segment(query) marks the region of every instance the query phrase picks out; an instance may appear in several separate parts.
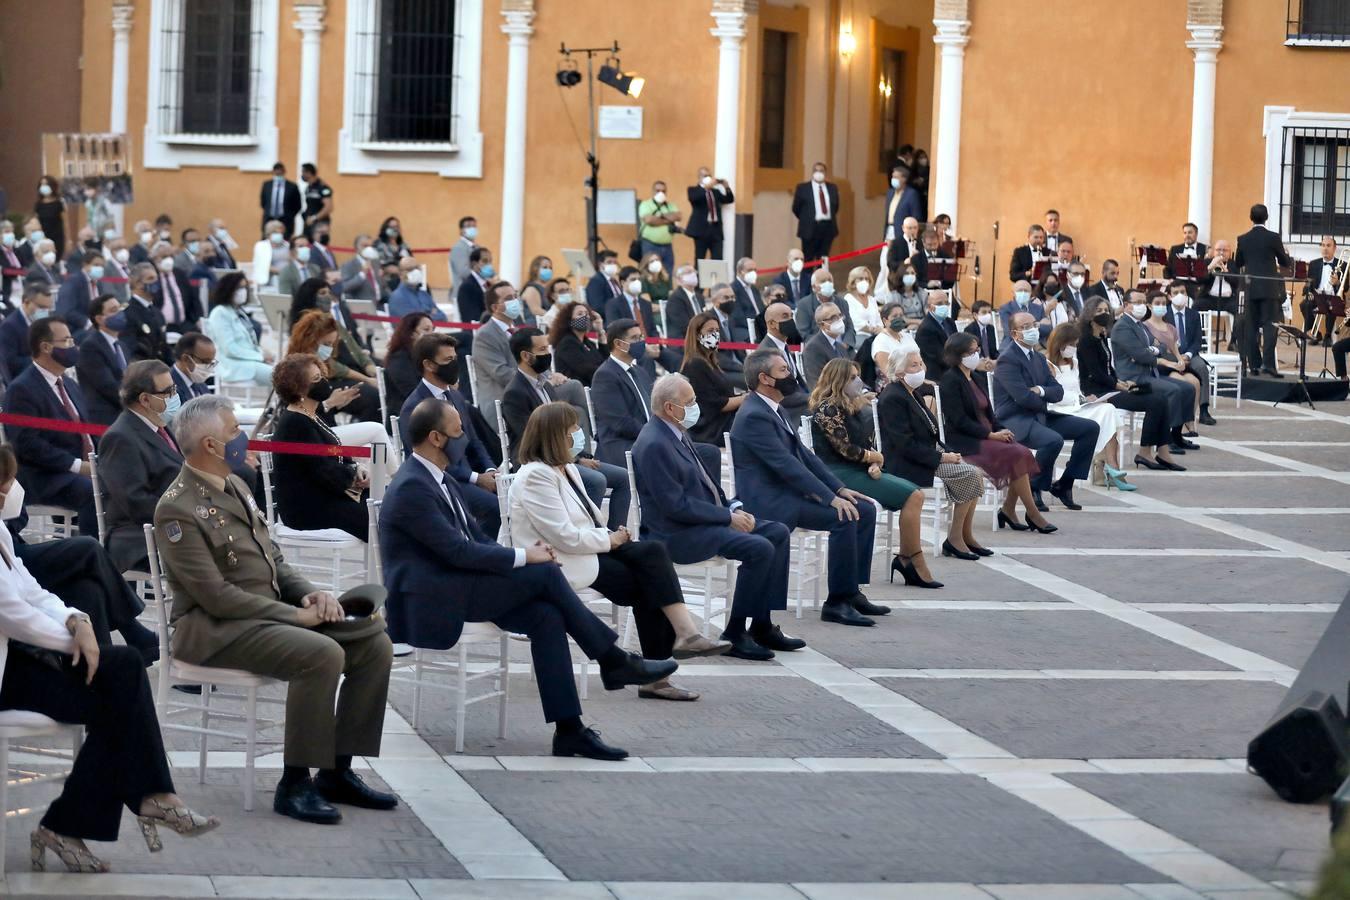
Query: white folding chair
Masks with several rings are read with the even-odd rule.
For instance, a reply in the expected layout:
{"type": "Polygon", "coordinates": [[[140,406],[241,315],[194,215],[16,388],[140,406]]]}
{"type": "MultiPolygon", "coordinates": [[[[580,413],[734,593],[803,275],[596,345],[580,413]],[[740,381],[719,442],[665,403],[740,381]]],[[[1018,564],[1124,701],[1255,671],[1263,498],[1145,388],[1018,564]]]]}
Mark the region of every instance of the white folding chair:
{"type": "MultiPolygon", "coordinates": [[[[986,474],[984,478],[984,492],[980,498],[979,505],[987,505],[990,510],[991,531],[998,531],[997,515],[1006,500],[1006,489],[999,489],[986,474]]],[[[934,406],[934,415],[938,423],[939,439],[945,446],[945,419],[942,407],[940,387],[934,384],[933,388],[934,406]]],[[[939,548],[935,537],[935,552],[939,548]]]]}
{"type": "MultiPolygon", "coordinates": [[[[28,790],[42,785],[63,783],[69,773],[68,765],[57,771],[38,771],[16,762],[11,767],[10,750],[40,758],[45,769],[47,760],[57,763],[71,763],[80,750],[83,739],[83,726],[58,722],[41,713],[16,709],[0,711],[0,850],[5,847],[7,826],[9,822],[40,814],[45,811],[47,804],[25,797],[21,804],[11,808],[10,790],[28,790]],[[68,757],[63,752],[14,742],[65,736],[72,741],[72,752],[68,757]]],[[[4,882],[5,854],[0,851],[0,885],[4,882]]]]}
{"type": "Polygon", "coordinates": [[[404,449],[402,445],[402,438],[399,427],[400,418],[397,415],[390,417],[390,433],[395,459],[401,463],[406,458],[404,449]]]}
{"type": "Polygon", "coordinates": [[[273,539],[286,554],[288,563],[305,574],[319,587],[328,589],[337,594],[344,593],[350,581],[353,587],[363,580],[369,565],[369,546],[341,529],[333,528],[310,530],[297,529],[284,524],[275,511],[271,474],[273,461],[271,453],[259,453],[260,465],[264,488],[264,513],[273,539]]]}
{"type": "Polygon", "coordinates": [[[259,719],[258,703],[285,704],[283,699],[258,696],[260,688],[285,684],[278,680],[241,670],[193,664],[174,659],[171,638],[172,598],[155,538],[154,525],[146,524],[144,528],[160,653],[156,694],[156,709],[162,729],[186,732],[198,735],[198,784],[205,784],[209,736],[245,741],[244,809],[252,812],[255,793],[255,759],[259,729],[280,723],[280,719],[259,719]],[[200,686],[199,704],[191,702],[192,695],[176,693],[171,689],[178,684],[200,686]],[[243,701],[243,714],[212,706],[212,700],[243,701]],[[243,731],[231,731],[212,726],[214,720],[243,722],[243,731]],[[194,712],[199,718],[197,726],[171,722],[172,717],[194,712]],[[218,687],[226,689],[213,697],[213,690],[218,687]]]}
{"type": "MultiPolygon", "coordinates": [[[[448,691],[453,696],[455,724],[455,753],[463,753],[466,713],[469,705],[494,699],[498,700],[498,738],[506,738],[510,665],[508,634],[491,623],[465,623],[455,645],[447,650],[413,648],[411,654],[395,656],[391,669],[392,673],[407,673],[391,675],[391,683],[411,684],[413,693],[412,724],[415,730],[420,727],[423,691],[448,691]],[[486,664],[469,661],[469,650],[496,646],[497,659],[486,664]],[[491,679],[492,688],[482,693],[470,696],[470,684],[491,679]],[[432,675],[450,675],[453,679],[449,683],[431,679],[432,675]]],[[[382,581],[382,567],[380,563],[378,529],[381,501],[368,500],[368,544],[371,549],[371,580],[375,583],[382,581]]]]}
{"type": "MultiPolygon", "coordinates": [[[[945,490],[940,487],[940,480],[935,479],[933,487],[925,490],[925,500],[922,515],[932,522],[933,534],[932,538],[933,552],[938,553],[945,534],[945,522],[949,503],[946,497],[945,490]]],[[[885,455],[886,451],[882,443],[882,430],[880,425],[878,400],[874,397],[871,402],[873,415],[874,433],[874,442],[878,451],[885,455]]],[[[939,416],[939,440],[943,439],[944,427],[939,416]]]]}
{"type": "MultiPolygon", "coordinates": [[[[875,539],[884,540],[887,557],[894,556],[894,537],[897,526],[897,511],[885,508],[879,501],[869,497],[869,501],[876,507],[878,528],[875,539]]],[[[798,432],[802,443],[814,453],[814,442],[811,417],[801,416],[798,432]]]]}
{"type": "Polygon", "coordinates": [[[503,415],[501,409],[501,400],[494,401],[494,408],[501,453],[502,457],[502,464],[499,471],[504,474],[510,472],[512,468],[509,451],[509,440],[503,415]]]}
{"type": "Polygon", "coordinates": [[[380,404],[381,416],[380,422],[387,422],[389,418],[389,414],[385,370],[383,366],[376,366],[376,382],[380,404]]]}
{"type": "Polygon", "coordinates": [[[583,388],[584,392],[590,428],[590,433],[593,437],[593,441],[598,433],[597,429],[595,413],[591,393],[591,388],[588,386],[583,388]]]}
{"type": "Polygon", "coordinates": [[[1229,314],[1217,311],[1209,310],[1199,312],[1201,318],[1203,347],[1200,358],[1210,366],[1210,405],[1217,408],[1218,400],[1221,390],[1233,390],[1236,405],[1240,409],[1242,398],[1241,354],[1218,352],[1211,337],[1216,317],[1229,314]]]}
{"type": "Polygon", "coordinates": [[[476,368],[473,364],[472,354],[465,354],[461,359],[460,370],[468,373],[469,384],[471,393],[476,405],[479,401],[478,382],[476,368]]]}

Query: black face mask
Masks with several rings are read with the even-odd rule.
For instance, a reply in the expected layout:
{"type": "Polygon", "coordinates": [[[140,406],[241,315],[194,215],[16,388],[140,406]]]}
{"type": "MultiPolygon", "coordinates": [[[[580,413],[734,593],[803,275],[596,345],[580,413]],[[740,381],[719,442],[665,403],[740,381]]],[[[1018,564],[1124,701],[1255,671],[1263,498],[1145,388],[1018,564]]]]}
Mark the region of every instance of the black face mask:
{"type": "Polygon", "coordinates": [[[1104,312],[1093,315],[1093,322],[1097,325],[1103,327],[1108,327],[1112,321],[1112,317],[1110,313],[1104,312]]]}
{"type": "Polygon", "coordinates": [[[775,380],[773,387],[785,397],[795,394],[799,389],[799,384],[792,375],[788,375],[775,380]]]}
{"type": "Polygon", "coordinates": [[[790,319],[782,321],[779,325],[780,331],[786,343],[790,345],[797,345],[801,343],[802,339],[799,331],[794,321],[790,319]]]}
{"type": "Polygon", "coordinates": [[[329,234],[326,233],[319,235],[317,239],[320,244],[327,246],[330,242],[331,238],[329,234]]]}
{"type": "Polygon", "coordinates": [[[542,373],[550,369],[552,364],[552,354],[547,353],[545,354],[538,354],[533,357],[531,363],[532,369],[537,373],[542,373]]]}
{"type": "Polygon", "coordinates": [[[436,366],[436,377],[444,383],[453,385],[457,383],[460,371],[459,360],[457,356],[456,358],[446,363],[436,366]]]}
{"type": "Polygon", "coordinates": [[[718,304],[718,309],[724,314],[730,315],[734,310],[736,303],[734,299],[718,304]]]}
{"type": "Polygon", "coordinates": [[[333,389],[328,380],[324,379],[319,381],[312,383],[308,391],[308,397],[320,403],[324,402],[331,396],[333,389]]]}
{"type": "Polygon", "coordinates": [[[386,288],[391,292],[397,289],[401,282],[400,276],[392,274],[385,276],[384,281],[386,288]]]}
{"type": "Polygon", "coordinates": [[[892,319],[887,323],[890,330],[897,333],[903,330],[906,325],[906,319],[898,317],[892,319]]]}
{"type": "Polygon", "coordinates": [[[1060,291],[1060,284],[1053,282],[1045,284],[1044,292],[1046,296],[1050,296],[1057,295],[1060,291]]]}

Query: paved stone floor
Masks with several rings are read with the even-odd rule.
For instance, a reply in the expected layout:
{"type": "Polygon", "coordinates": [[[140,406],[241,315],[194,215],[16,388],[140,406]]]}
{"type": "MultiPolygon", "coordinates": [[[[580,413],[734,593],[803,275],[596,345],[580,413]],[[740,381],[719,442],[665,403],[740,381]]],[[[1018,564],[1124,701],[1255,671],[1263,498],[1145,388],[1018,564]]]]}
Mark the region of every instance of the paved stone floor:
{"type": "Polygon", "coordinates": [[[897,608],[874,629],[849,629],[786,615],[782,623],[811,646],[765,665],[722,660],[690,662],[677,678],[705,694],[698,704],[665,704],[603,691],[592,668],[585,717],[634,755],[622,765],[553,759],[527,668],[528,646],[513,641],[508,728],[498,739],[494,704],[470,707],[461,755],[444,695],[426,693],[416,730],[409,687],[393,690],[383,756],[357,762],[372,780],[397,792],[403,801],[396,814],[353,813],[336,829],[299,825],[269,812],[280,747],[275,729],[261,738],[256,810],[242,811],[242,745],[213,741],[205,786],[196,784],[194,739],[178,732],[167,737],[181,792],[191,803],[225,818],[220,831],[189,843],[168,834],[163,854],[148,855],[128,817],[119,843],[99,846],[115,872],[94,878],[28,872],[25,825],[13,826],[3,851],[9,874],[0,896],[419,898],[814,898],[818,900],[1109,900],[1288,897],[1307,891],[1327,850],[1327,807],[1285,805],[1243,766],[1246,743],[1264,724],[1350,587],[1350,402],[1302,409],[1225,401],[1185,474],[1130,472],[1139,493],[1081,491],[1085,512],[1052,508],[1055,536],[990,531],[982,512],[979,534],[999,555],[978,563],[932,562],[948,589],[930,592],[890,585],[880,550],[870,596],[897,608]]]}

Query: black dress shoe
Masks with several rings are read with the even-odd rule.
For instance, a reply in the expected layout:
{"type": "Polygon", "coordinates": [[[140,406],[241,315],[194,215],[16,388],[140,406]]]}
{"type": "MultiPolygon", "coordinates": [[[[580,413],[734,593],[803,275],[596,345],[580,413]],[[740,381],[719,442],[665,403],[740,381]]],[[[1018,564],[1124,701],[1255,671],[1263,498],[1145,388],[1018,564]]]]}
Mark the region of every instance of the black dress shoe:
{"type": "Polygon", "coordinates": [[[1197,451],[1201,449],[1200,445],[1188,440],[1183,437],[1176,444],[1186,450],[1197,451]]]}
{"type": "Polygon", "coordinates": [[[1184,431],[1182,434],[1183,438],[1189,438],[1198,437],[1199,435],[1198,431],[1191,429],[1193,430],[1184,431]]]}
{"type": "Polygon", "coordinates": [[[606,761],[620,761],[628,757],[628,751],[605,744],[600,738],[598,730],[588,727],[578,732],[567,734],[555,732],[552,745],[552,755],[562,757],[577,756],[606,761]]]}
{"type": "Polygon", "coordinates": [[[891,607],[874,603],[860,591],[849,599],[850,606],[859,613],[866,616],[885,616],[891,612],[891,607]]]}
{"type": "Polygon", "coordinates": [[[1214,419],[1209,413],[1202,413],[1199,418],[1200,424],[1208,426],[1215,426],[1218,424],[1216,419],[1214,419]]]}
{"type": "Polygon", "coordinates": [[[1272,368],[1269,368],[1264,371],[1268,376],[1277,379],[1282,379],[1285,377],[1282,373],[1277,370],[1272,368]]]}
{"type": "Polygon", "coordinates": [[[623,663],[601,671],[602,684],[606,690],[619,690],[630,685],[645,685],[666,679],[678,669],[678,664],[673,660],[647,660],[637,654],[627,653],[623,663]]]}
{"type": "Polygon", "coordinates": [[[799,650],[806,647],[806,642],[802,639],[786,636],[777,624],[761,629],[753,629],[749,632],[753,640],[762,647],[770,651],[782,651],[787,652],[799,650]]]}
{"type": "Polygon", "coordinates": [[[1186,468],[1180,465],[1165,459],[1159,458],[1156,460],[1160,467],[1169,471],[1182,472],[1186,471],[1186,468]]]}
{"type": "Polygon", "coordinates": [[[874,620],[858,613],[846,599],[826,600],[822,607],[821,616],[821,621],[837,624],[866,627],[875,625],[874,620]]]}
{"type": "Polygon", "coordinates": [[[392,793],[379,791],[366,784],[362,778],[350,769],[342,771],[322,771],[312,780],[321,798],[331,804],[342,804],[376,810],[392,810],[398,805],[398,797],[392,793]]]}
{"type": "Polygon", "coordinates": [[[303,821],[315,824],[338,824],[342,818],[340,811],[323,798],[311,778],[307,778],[288,785],[278,784],[274,798],[273,808],[276,813],[303,821]]]}
{"type": "Polygon", "coordinates": [[[1041,491],[1037,490],[1033,490],[1033,496],[1034,502],[1037,509],[1042,512],[1048,512],[1049,510],[1042,497],[1041,491]]]}
{"type": "Polygon", "coordinates": [[[766,661],[774,659],[774,653],[769,649],[761,645],[747,632],[742,632],[736,635],[722,634],[719,639],[731,642],[732,647],[725,655],[751,661],[766,661]]]}
{"type": "Polygon", "coordinates": [[[1050,489],[1051,494],[1055,497],[1067,508],[1071,510],[1081,510],[1082,506],[1074,501],[1072,482],[1066,482],[1055,486],[1050,489]]]}
{"type": "Polygon", "coordinates": [[[951,544],[950,540],[944,539],[941,548],[941,555],[944,557],[951,557],[963,560],[974,561],[980,559],[979,555],[972,552],[960,550],[951,544]]]}
{"type": "Polygon", "coordinates": [[[1174,455],[1185,455],[1187,451],[1184,447],[1176,443],[1170,443],[1168,447],[1169,452],[1174,455]]]}

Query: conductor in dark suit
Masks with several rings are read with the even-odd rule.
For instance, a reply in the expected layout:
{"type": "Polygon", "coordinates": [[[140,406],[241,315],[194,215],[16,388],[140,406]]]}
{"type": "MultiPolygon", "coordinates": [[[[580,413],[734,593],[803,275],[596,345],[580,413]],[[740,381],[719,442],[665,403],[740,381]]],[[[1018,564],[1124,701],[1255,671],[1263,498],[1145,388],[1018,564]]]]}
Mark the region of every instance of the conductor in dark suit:
{"type": "Polygon", "coordinates": [[[92,327],[81,342],[76,370],[79,382],[89,404],[88,414],[91,422],[109,426],[121,411],[120,385],[128,364],[117,334],[126,326],[126,318],[115,297],[105,295],[91,303],[87,310],[92,327]]]}
{"type": "Polygon", "coordinates": [[[800,183],[795,188],[792,206],[792,212],[798,223],[796,233],[801,242],[803,253],[807,260],[814,260],[828,256],[832,242],[839,232],[838,225],[839,192],[836,184],[827,181],[827,168],[823,162],[813,164],[812,180],[800,183]]]}
{"type": "Polygon", "coordinates": [[[771,621],[772,610],[786,610],[787,600],[790,531],[784,524],[759,519],[745,511],[739,500],[728,501],[714,474],[708,471],[688,434],[688,427],[699,418],[694,390],[685,376],[674,372],[658,379],[652,390],[653,416],[645,425],[631,449],[642,514],[640,538],[664,542],[673,562],[680,565],[703,562],[717,556],[741,562],[723,639],[734,644],[728,655],[758,661],[773,659],[774,652],[802,649],[806,642],[786,635],[771,621]]]}
{"type": "Polygon", "coordinates": [[[722,207],[734,203],[734,193],[725,179],[713,177],[708,167],[701,167],[698,171],[698,183],[687,188],[687,196],[690,206],[690,216],[685,231],[686,235],[694,240],[694,259],[721,259],[723,254],[724,232],[722,207]]]}
{"type": "Polygon", "coordinates": [[[626,455],[651,416],[650,396],[653,382],[647,371],[637,364],[630,352],[636,346],[641,346],[643,335],[635,320],[622,318],[611,321],[606,330],[607,343],[611,349],[609,357],[596,370],[591,387],[591,399],[596,421],[596,450],[599,460],[615,466],[626,466],[626,455]]]}
{"type": "Polygon", "coordinates": [[[447,649],[457,644],[465,622],[491,622],[506,630],[528,635],[546,721],[555,724],[552,754],[619,761],[628,755],[625,750],[602,743],[597,732],[583,725],[568,641],[570,636],[588,657],[598,662],[604,687],[612,690],[664,680],[678,667],[674,660],[648,661],[617,647],[617,635],[581,602],[564,577],[552,549],[541,542],[527,548],[504,548],[486,537],[465,510],[457,481],[447,473],[463,430],[459,416],[452,405],[433,398],[420,402],[410,416],[411,452],[385,492],[379,528],[384,577],[389,593],[386,603],[391,638],[420,648],[447,649]]]}
{"type": "Polygon", "coordinates": [[[262,183],[260,194],[260,204],[262,212],[260,230],[264,227],[269,220],[280,220],[285,228],[284,234],[289,236],[294,233],[294,224],[303,207],[303,199],[298,185],[286,178],[286,169],[283,163],[278,160],[272,168],[272,178],[262,183]]]}
{"type": "Polygon", "coordinates": [[[731,439],[739,499],[755,518],[777,521],[792,529],[799,527],[829,532],[828,573],[828,595],[821,614],[822,621],[867,627],[875,622],[867,616],[885,614],[890,609],[872,604],[860,589],[869,582],[876,518],[875,506],[864,496],[848,488],[799,440],[798,431],[780,412],[784,391],[796,391],[797,385],[782,354],[773,350],[756,350],[745,362],[746,384],[753,390],[736,414],[731,439]]]}
{"type": "Polygon", "coordinates": [[[1285,249],[1279,234],[1265,227],[1269,212],[1264,204],[1255,204],[1249,211],[1253,229],[1238,237],[1233,269],[1247,276],[1245,287],[1246,304],[1245,357],[1248,370],[1255,373],[1261,370],[1272,377],[1283,378],[1277,369],[1275,347],[1277,334],[1276,323],[1283,321],[1282,308],[1285,292],[1283,281],[1279,280],[1279,267],[1289,267],[1293,263],[1285,249]],[[1258,329],[1261,333],[1258,348],[1258,329]]]}
{"type": "MultiPolygon", "coordinates": [[[[10,426],[6,430],[20,464],[19,478],[29,502],[67,507],[77,511],[81,533],[96,537],[97,529],[89,460],[95,449],[94,439],[87,434],[10,426]]],[[[65,322],[57,316],[36,320],[29,330],[29,345],[32,362],[9,386],[4,403],[8,413],[87,424],[87,406],[79,386],[63,373],[78,362],[79,350],[65,322]]]]}
{"type": "Polygon", "coordinates": [[[916,329],[915,340],[919,348],[929,380],[935,380],[943,374],[946,368],[943,362],[943,350],[948,338],[957,332],[957,327],[951,316],[952,306],[947,293],[941,290],[932,290],[927,293],[927,312],[916,329]]]}

